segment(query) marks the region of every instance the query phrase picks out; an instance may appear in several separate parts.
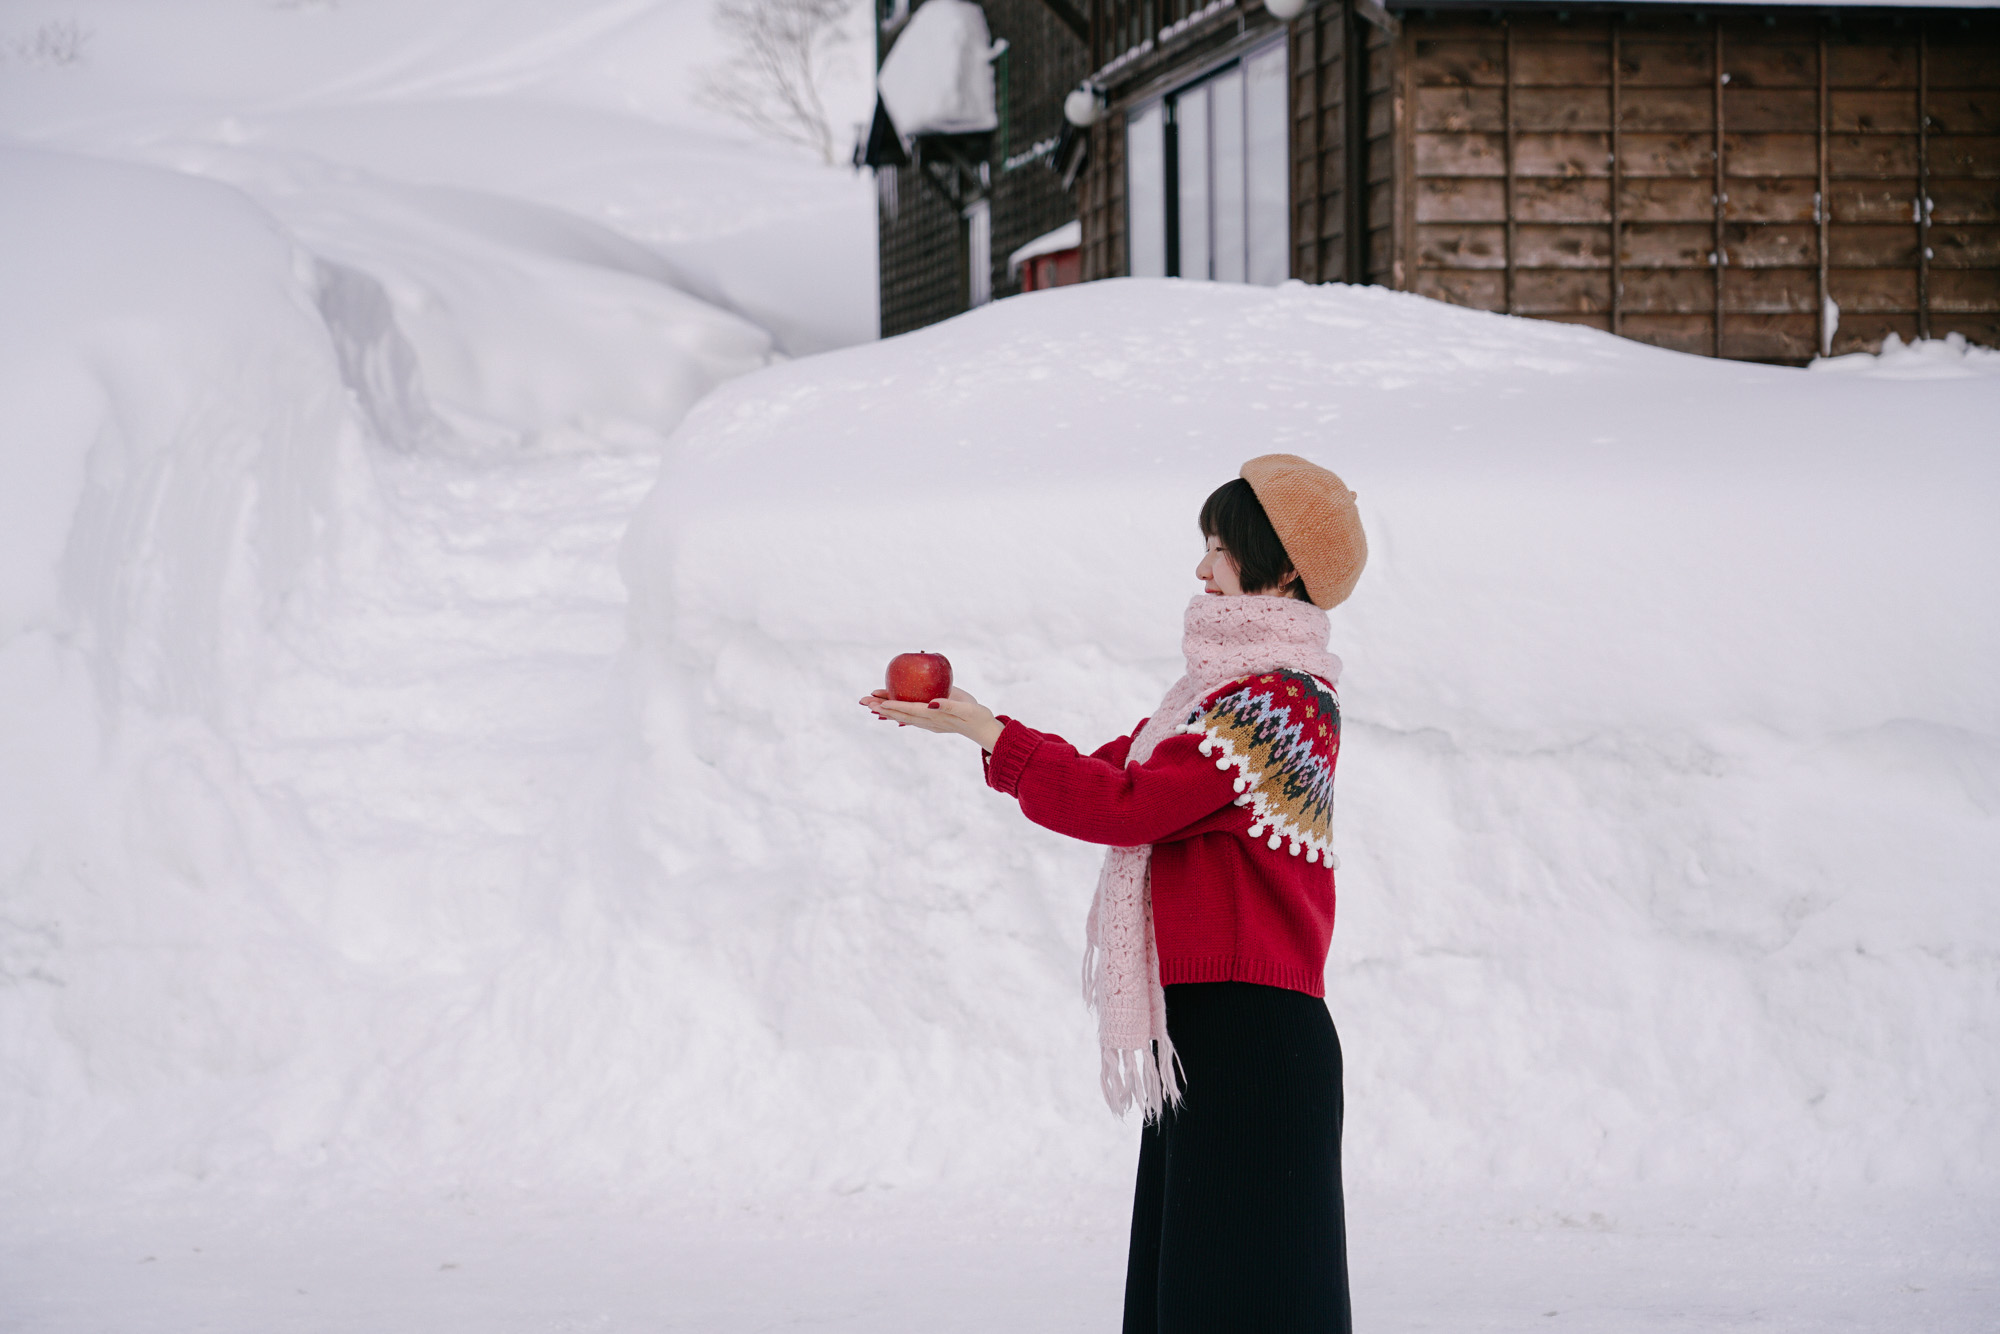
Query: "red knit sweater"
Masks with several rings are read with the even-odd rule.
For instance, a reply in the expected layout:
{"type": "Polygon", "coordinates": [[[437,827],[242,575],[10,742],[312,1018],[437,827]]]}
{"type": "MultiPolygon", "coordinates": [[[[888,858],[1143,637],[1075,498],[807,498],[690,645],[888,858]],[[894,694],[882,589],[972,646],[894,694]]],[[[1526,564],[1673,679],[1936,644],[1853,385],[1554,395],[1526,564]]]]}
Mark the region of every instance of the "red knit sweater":
{"type": "Polygon", "coordinates": [[[1139,728],[1085,757],[1062,739],[1003,717],[1004,729],[985,765],[989,786],[1017,798],[1024,815],[1042,826],[1085,841],[1114,846],[1153,845],[1149,872],[1162,984],[1240,980],[1323,996],[1325,967],[1336,910],[1333,869],[1249,836],[1253,812],[1236,802],[1235,775],[1200,750],[1201,737],[1177,733],[1160,742],[1145,764],[1127,764],[1125,757],[1139,728]]]}

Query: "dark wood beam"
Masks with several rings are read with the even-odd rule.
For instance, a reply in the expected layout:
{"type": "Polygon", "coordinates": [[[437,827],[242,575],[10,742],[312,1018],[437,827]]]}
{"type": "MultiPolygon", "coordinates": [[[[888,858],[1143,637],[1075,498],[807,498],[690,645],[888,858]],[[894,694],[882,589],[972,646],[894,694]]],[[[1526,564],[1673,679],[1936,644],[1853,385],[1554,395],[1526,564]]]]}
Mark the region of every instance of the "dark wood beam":
{"type": "Polygon", "coordinates": [[[1386,36],[1395,37],[1400,32],[1401,24],[1378,0],[1354,0],[1353,11],[1357,17],[1382,31],[1386,36]]]}
{"type": "Polygon", "coordinates": [[[1059,21],[1082,41],[1088,45],[1090,41],[1090,26],[1088,16],[1070,0],[1042,0],[1042,2],[1059,21]]]}

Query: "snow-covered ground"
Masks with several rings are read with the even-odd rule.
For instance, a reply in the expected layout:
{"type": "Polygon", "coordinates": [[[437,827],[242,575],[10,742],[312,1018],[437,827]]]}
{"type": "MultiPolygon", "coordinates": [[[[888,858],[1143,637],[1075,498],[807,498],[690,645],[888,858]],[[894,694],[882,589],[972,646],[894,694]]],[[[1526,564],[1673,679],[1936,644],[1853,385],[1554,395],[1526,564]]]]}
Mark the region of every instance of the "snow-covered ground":
{"type": "Polygon", "coordinates": [[[1250,454],[1288,448],[1335,466],[1360,493],[1374,564],[1334,624],[1344,677],[1341,910],[1328,986],[1346,1049],[1356,1310],[1376,1329],[1988,1329],[2000,1304],[2000,900],[2000,695],[1996,695],[2000,383],[1990,352],[1939,343],[1802,372],[1712,362],[1378,291],[1117,282],[1025,296],[907,338],[784,361],[873,331],[867,183],[740,145],[679,101],[699,25],[692,3],[91,3],[0,16],[0,859],[0,1329],[1105,1329],[1115,1318],[1134,1130],[1103,1113],[1075,971],[1095,855],[1022,823],[961,741],[879,729],[851,702],[895,651],[938,648],[987,703],[1084,741],[1127,729],[1171,681],[1201,498],[1250,454]],[[52,59],[35,36],[74,18],[82,58],[52,59]]]}
{"type": "MultiPolygon", "coordinates": [[[[130,1204],[112,1224],[98,1212],[55,1208],[0,1233],[10,1265],[35,1279],[16,1288],[7,1327],[47,1334],[420,1330],[449,1334],[544,1334],[548,1331],[757,1331],[1105,1334],[1118,1329],[1124,1258],[1122,1200],[1105,1191],[1043,1189],[1026,1198],[847,1199],[837,1206],[712,1210],[525,1192],[481,1199],[313,1209],[213,1203],[130,1204]]],[[[1996,1277],[1990,1208],[1894,1194],[1793,1202],[1644,1197],[1553,1208],[1543,1199],[1367,1193],[1350,1200],[1356,1328],[1446,1334],[1697,1334],[1736,1327],[1776,1334],[1921,1330],[1929,1334],[1981,1334],[1992,1329],[1996,1277]]]]}

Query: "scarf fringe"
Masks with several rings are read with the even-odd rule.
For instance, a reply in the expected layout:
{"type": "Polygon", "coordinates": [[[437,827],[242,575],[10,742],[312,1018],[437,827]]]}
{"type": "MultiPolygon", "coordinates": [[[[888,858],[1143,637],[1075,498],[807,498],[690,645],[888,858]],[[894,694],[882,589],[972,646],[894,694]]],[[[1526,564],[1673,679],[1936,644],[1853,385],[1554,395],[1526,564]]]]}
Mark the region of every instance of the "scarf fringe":
{"type": "Polygon", "coordinates": [[[1183,1099],[1185,1072],[1170,1041],[1164,1035],[1147,1051],[1106,1047],[1101,1049],[1100,1085],[1107,1103],[1121,1118],[1135,1105],[1141,1106],[1145,1122],[1156,1123],[1166,1107],[1179,1108],[1183,1099]]]}
{"type": "MultiPolygon", "coordinates": [[[[1109,1108],[1122,1117],[1136,1105],[1142,1108],[1146,1122],[1157,1122],[1163,1108],[1180,1106],[1186,1076],[1165,1026],[1163,1012],[1152,1027],[1156,1035],[1146,1048],[1124,1048],[1101,1036],[1100,1086],[1109,1108]]],[[[1106,966],[1105,953],[1094,940],[1086,942],[1081,972],[1082,996],[1091,1012],[1102,1014],[1100,987],[1106,966]]]]}

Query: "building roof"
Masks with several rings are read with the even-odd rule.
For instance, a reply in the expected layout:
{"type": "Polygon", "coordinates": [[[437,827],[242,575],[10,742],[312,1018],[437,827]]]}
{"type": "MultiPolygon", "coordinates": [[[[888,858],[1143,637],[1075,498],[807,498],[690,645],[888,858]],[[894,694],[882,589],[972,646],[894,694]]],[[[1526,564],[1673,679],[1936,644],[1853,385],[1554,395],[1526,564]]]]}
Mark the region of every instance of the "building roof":
{"type": "Polygon", "coordinates": [[[1010,278],[1017,274],[1020,267],[1028,261],[1042,256],[1080,247],[1082,242],[1082,224],[1080,220],[1073,220],[1028,242],[1011,253],[1008,260],[1008,271],[1010,278]]]}
{"type": "Polygon", "coordinates": [[[927,0],[914,11],[878,71],[877,86],[883,106],[904,141],[919,135],[977,133],[997,129],[991,39],[983,9],[969,0],[927,0]]]}

